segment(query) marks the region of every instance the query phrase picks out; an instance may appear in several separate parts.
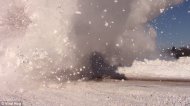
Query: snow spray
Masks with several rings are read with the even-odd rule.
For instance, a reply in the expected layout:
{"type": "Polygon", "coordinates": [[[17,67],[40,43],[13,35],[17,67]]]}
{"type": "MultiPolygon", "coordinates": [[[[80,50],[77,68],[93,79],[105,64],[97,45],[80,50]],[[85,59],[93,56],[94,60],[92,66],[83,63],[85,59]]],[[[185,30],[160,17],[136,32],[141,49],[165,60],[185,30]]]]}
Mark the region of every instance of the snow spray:
{"type": "Polygon", "coordinates": [[[99,65],[96,68],[105,63],[105,66],[113,66],[111,69],[115,66],[121,65],[122,66],[130,66],[134,60],[142,60],[145,58],[154,58],[157,56],[156,43],[156,30],[148,23],[153,19],[161,14],[167,7],[181,3],[183,0],[0,0],[0,53],[0,70],[3,76],[9,73],[11,79],[18,74],[20,79],[27,79],[27,78],[44,81],[63,81],[73,79],[80,79],[86,77],[90,77],[92,73],[92,65],[97,63],[91,60],[99,54],[98,58],[103,62],[99,65]]]}

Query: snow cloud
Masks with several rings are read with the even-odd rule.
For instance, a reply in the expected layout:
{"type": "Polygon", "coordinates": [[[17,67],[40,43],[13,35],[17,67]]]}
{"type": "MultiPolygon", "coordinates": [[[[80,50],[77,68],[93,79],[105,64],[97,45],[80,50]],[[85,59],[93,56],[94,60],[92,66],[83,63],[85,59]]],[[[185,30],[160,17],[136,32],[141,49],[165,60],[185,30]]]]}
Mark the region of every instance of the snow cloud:
{"type": "Polygon", "coordinates": [[[83,71],[90,73],[90,55],[95,52],[101,53],[105,60],[111,65],[132,65],[134,60],[141,60],[145,58],[153,58],[157,55],[156,46],[156,30],[148,23],[153,19],[161,14],[167,7],[181,3],[183,0],[5,0],[0,0],[1,7],[0,8],[0,16],[0,59],[4,62],[0,62],[0,70],[16,70],[24,75],[31,76],[33,80],[34,78],[47,79],[53,79],[59,81],[72,78],[72,76],[81,78],[83,71]]]}

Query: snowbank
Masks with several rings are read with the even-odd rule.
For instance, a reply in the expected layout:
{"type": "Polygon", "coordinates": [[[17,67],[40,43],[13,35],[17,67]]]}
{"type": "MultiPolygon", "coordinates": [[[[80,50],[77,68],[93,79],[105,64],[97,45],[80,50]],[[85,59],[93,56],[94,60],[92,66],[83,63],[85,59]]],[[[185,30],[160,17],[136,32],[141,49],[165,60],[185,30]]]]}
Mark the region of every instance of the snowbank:
{"type": "Polygon", "coordinates": [[[175,80],[186,81],[190,81],[190,59],[189,57],[187,58],[179,58],[181,59],[174,61],[176,60],[171,61],[161,60],[145,60],[144,62],[136,61],[134,63],[132,67],[120,67],[118,70],[119,73],[125,74],[128,79],[133,79],[150,80],[175,80]]]}

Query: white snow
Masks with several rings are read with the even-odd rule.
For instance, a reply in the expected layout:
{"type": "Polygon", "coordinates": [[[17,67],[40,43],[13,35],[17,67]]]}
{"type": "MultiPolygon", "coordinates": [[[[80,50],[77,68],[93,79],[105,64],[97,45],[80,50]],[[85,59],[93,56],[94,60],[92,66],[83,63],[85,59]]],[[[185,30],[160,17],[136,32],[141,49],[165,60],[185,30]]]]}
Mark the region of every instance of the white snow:
{"type": "Polygon", "coordinates": [[[163,13],[165,9],[160,9],[160,13],[163,13]]]}
{"type": "Polygon", "coordinates": [[[55,87],[58,85],[50,85],[49,87],[45,87],[28,89],[21,89],[7,88],[3,85],[0,89],[0,100],[7,101],[22,101],[24,106],[71,106],[69,105],[76,106],[126,106],[131,105],[140,106],[138,105],[145,106],[159,106],[163,105],[172,106],[176,105],[181,106],[189,105],[190,102],[189,83],[183,83],[161,82],[152,82],[132,81],[106,81],[102,82],[75,82],[64,84],[58,88],[55,87]]]}
{"type": "Polygon", "coordinates": [[[150,61],[146,60],[144,62],[136,61],[134,63],[132,67],[123,67],[119,68],[119,72],[125,74],[127,78],[132,79],[146,79],[151,80],[149,79],[156,80],[186,80],[190,81],[190,58],[188,57],[184,57],[186,58],[182,58],[176,61],[177,60],[170,61],[162,60],[158,60],[160,59],[150,61]]]}
{"type": "MultiPolygon", "coordinates": [[[[123,51],[118,58],[122,58],[126,57],[125,62],[129,62],[127,55],[130,54],[129,59],[134,57],[139,54],[134,54],[133,50],[139,52],[147,49],[147,53],[154,51],[155,47],[155,39],[156,33],[153,28],[147,28],[146,24],[154,17],[158,16],[159,8],[161,13],[168,6],[182,0],[173,1],[171,0],[161,2],[156,0],[154,3],[146,0],[140,1],[137,8],[136,0],[132,1],[118,0],[108,1],[99,0],[95,1],[73,0],[16,0],[0,0],[1,7],[0,8],[0,35],[0,101],[22,101],[24,106],[67,106],[71,105],[76,106],[85,106],[124,105],[189,105],[190,102],[189,83],[153,82],[114,80],[111,79],[100,82],[91,81],[83,82],[79,80],[75,82],[70,81],[64,82],[62,80],[64,75],[57,76],[66,69],[70,69],[66,76],[74,76],[83,72],[83,70],[88,68],[83,62],[81,57],[89,57],[86,55],[96,51],[107,51],[108,55],[108,59],[112,60],[113,57],[121,51],[123,51]],[[107,50],[115,45],[119,51],[107,50]],[[132,45],[134,48],[129,47],[131,37],[132,45]],[[51,80],[51,76],[57,79],[51,80]],[[162,3],[159,5],[154,5],[157,3],[162,3]],[[80,69],[77,65],[81,65],[80,69]],[[74,70],[77,66],[78,70],[74,70]],[[148,29],[146,32],[144,29],[148,29]]],[[[190,80],[190,58],[182,58],[177,61],[151,60],[146,60],[143,62],[135,61],[132,67],[120,67],[118,72],[125,74],[128,79],[161,80],[178,80],[185,81],[190,80]]]]}
{"type": "MultiPolygon", "coordinates": [[[[117,105],[115,106],[126,105],[141,105],[156,106],[165,105],[169,106],[178,105],[189,105],[190,101],[190,82],[179,82],[141,81],[134,81],[126,80],[128,81],[120,80],[122,81],[114,80],[105,80],[101,82],[97,82],[91,81],[83,82],[79,81],[75,82],[69,82],[71,81],[61,83],[51,82],[44,84],[42,84],[35,80],[31,81],[22,80],[14,77],[20,77],[15,72],[12,74],[8,74],[4,75],[1,71],[0,83],[1,81],[0,94],[0,101],[22,101],[24,106],[63,106],[67,105],[80,106],[88,106],[117,105]]],[[[132,67],[120,67],[119,72],[123,73],[130,79],[152,79],[161,80],[166,78],[171,80],[175,79],[182,80],[189,80],[190,76],[190,58],[182,58],[177,61],[152,60],[146,60],[143,62],[135,61],[132,67]]]]}
{"type": "Polygon", "coordinates": [[[83,13],[80,11],[76,11],[75,14],[81,15],[83,13]]]}

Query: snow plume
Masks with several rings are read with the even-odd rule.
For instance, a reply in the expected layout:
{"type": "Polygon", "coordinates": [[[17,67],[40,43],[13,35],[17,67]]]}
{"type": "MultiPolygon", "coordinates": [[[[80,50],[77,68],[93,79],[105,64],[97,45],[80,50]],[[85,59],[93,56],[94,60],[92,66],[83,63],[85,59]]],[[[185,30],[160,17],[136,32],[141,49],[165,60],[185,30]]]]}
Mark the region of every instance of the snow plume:
{"type": "Polygon", "coordinates": [[[0,35],[0,69],[2,73],[11,72],[23,74],[22,79],[28,78],[35,79],[43,79],[52,81],[54,80],[58,81],[67,80],[74,78],[80,78],[91,73],[91,66],[93,62],[91,60],[96,53],[100,55],[98,57],[103,57],[103,63],[108,64],[112,66],[121,64],[124,65],[131,65],[135,59],[140,60],[146,58],[153,58],[156,54],[156,31],[147,23],[159,15],[168,7],[182,2],[182,0],[5,0],[0,0],[0,35]]]}

